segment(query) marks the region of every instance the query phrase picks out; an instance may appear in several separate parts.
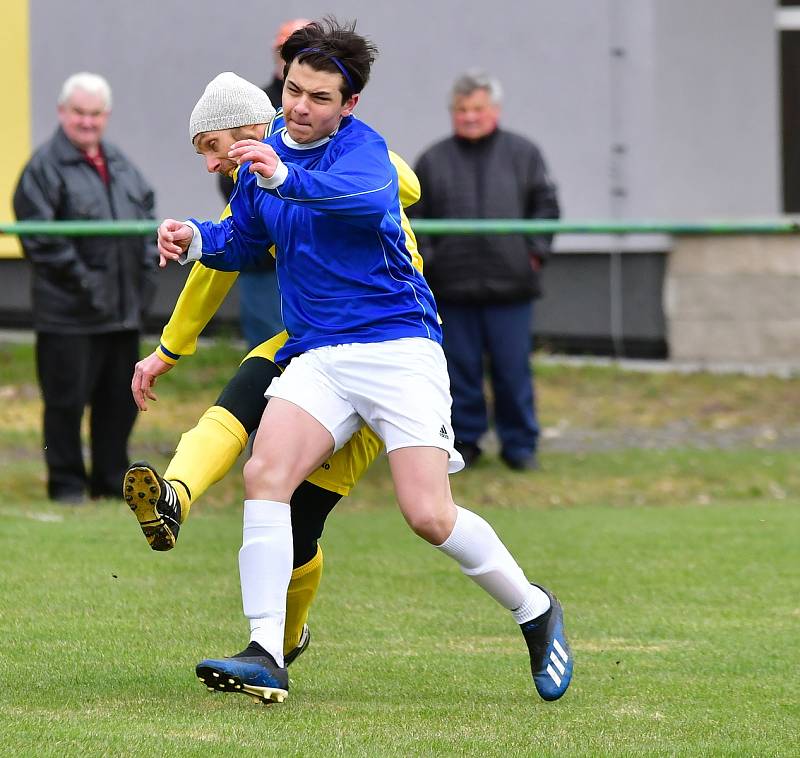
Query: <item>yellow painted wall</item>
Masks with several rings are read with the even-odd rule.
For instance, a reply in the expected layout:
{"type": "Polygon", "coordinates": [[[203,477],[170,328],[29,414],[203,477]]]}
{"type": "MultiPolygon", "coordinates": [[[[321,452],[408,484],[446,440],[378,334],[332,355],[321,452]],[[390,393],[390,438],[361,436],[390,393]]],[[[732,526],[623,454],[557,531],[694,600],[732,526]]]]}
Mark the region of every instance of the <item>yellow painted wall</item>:
{"type": "MultiPolygon", "coordinates": [[[[0,16],[0,90],[3,94],[2,103],[3,112],[0,121],[0,143],[3,147],[3,158],[0,162],[0,222],[10,222],[14,220],[12,208],[12,196],[20,171],[30,156],[31,140],[30,75],[29,58],[29,0],[3,0],[0,16]]],[[[0,239],[0,257],[17,256],[21,254],[16,238],[2,235],[0,239]]]]}

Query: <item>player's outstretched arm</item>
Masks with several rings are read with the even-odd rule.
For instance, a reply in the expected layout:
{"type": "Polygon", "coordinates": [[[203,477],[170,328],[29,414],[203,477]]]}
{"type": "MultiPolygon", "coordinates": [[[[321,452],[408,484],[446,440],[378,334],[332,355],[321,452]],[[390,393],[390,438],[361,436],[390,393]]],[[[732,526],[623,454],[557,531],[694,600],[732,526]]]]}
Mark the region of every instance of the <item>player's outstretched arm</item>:
{"type": "Polygon", "coordinates": [[[220,271],[241,271],[258,264],[264,257],[270,255],[269,251],[273,243],[261,217],[260,210],[254,203],[255,180],[249,173],[244,176],[240,174],[236,196],[231,203],[231,215],[217,223],[193,219],[189,219],[187,223],[194,228],[195,234],[187,251],[185,261],[199,260],[205,266],[220,271]]]}
{"type": "Polygon", "coordinates": [[[200,264],[192,267],[167,323],[162,330],[158,354],[163,361],[172,364],[177,363],[181,357],[195,353],[199,336],[217,311],[236,280],[239,272],[225,272],[213,270],[200,264]]]}

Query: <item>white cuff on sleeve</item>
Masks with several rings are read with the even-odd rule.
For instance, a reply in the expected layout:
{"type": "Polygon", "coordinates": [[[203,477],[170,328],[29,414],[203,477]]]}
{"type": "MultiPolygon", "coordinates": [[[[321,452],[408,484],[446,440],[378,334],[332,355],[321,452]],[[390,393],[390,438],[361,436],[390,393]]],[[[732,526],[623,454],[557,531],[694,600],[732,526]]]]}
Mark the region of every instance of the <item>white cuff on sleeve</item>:
{"type": "Polygon", "coordinates": [[[192,221],[188,220],[184,222],[193,229],[193,236],[186,253],[179,258],[179,263],[182,265],[200,259],[202,254],[202,236],[198,227],[192,222],[192,221]]]}
{"type": "Polygon", "coordinates": [[[256,180],[259,187],[267,189],[274,189],[282,185],[288,176],[288,168],[280,159],[274,173],[269,179],[263,178],[260,174],[256,174],[256,180]]]}

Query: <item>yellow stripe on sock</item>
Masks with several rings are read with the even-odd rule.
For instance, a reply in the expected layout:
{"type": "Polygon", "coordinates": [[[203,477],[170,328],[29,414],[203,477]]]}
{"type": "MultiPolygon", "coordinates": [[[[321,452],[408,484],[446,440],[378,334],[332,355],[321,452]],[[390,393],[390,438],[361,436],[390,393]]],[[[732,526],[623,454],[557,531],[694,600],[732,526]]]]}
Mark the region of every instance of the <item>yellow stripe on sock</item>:
{"type": "Polygon", "coordinates": [[[308,562],[298,567],[293,570],[287,592],[285,633],[284,638],[284,652],[288,653],[299,644],[303,627],[307,622],[310,608],[315,597],[321,581],[324,561],[321,547],[318,545],[316,555],[308,562]]]}

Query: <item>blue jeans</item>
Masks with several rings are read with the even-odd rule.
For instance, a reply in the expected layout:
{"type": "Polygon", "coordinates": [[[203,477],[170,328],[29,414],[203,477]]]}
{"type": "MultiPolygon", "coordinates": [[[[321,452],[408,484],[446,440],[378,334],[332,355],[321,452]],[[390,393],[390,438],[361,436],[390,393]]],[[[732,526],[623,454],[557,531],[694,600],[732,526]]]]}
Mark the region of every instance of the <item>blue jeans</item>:
{"type": "Polygon", "coordinates": [[[240,303],[240,325],[242,334],[250,349],[272,337],[284,329],[281,311],[281,302],[277,284],[277,276],[275,270],[260,270],[240,273],[238,278],[240,303]]]}
{"type": "Polygon", "coordinates": [[[482,305],[438,303],[439,312],[443,321],[443,345],[448,364],[453,402],[452,422],[456,438],[460,443],[475,444],[488,429],[488,414],[484,386],[485,358],[488,358],[488,368],[494,400],[494,421],[504,457],[514,460],[521,460],[536,451],[539,436],[530,354],[532,344],[533,304],[530,300],[515,303],[482,305]]]}

